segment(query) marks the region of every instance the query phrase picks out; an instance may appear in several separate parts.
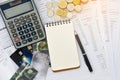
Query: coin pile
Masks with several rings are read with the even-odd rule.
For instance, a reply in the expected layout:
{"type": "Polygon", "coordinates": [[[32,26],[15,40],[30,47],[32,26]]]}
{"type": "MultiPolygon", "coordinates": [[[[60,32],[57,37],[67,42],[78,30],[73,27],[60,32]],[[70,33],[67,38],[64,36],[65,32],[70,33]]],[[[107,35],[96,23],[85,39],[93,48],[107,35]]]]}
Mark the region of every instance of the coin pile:
{"type": "Polygon", "coordinates": [[[82,6],[81,8],[82,4],[84,4],[88,3],[88,0],[61,0],[58,2],[54,1],[56,2],[48,2],[47,1],[46,6],[48,10],[47,11],[47,15],[50,17],[54,16],[55,20],[59,20],[62,16],[64,18],[65,17],[70,18],[74,17],[73,16],[72,12],[77,12],[77,13],[81,12],[82,8],[82,6]],[[55,16],[53,15],[56,14],[55,16]]]}

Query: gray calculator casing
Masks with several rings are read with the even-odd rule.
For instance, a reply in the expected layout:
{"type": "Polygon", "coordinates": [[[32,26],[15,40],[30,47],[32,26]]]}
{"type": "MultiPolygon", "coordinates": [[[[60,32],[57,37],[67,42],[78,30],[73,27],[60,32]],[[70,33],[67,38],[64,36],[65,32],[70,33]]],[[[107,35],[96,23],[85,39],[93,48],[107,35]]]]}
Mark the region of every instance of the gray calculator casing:
{"type": "Polygon", "coordinates": [[[18,48],[24,47],[31,44],[35,43],[41,40],[45,39],[45,35],[44,28],[42,22],[40,18],[40,16],[38,12],[35,4],[33,0],[16,0],[14,1],[0,5],[1,9],[1,11],[2,17],[7,28],[9,34],[15,47],[18,48]],[[27,26],[27,28],[26,29],[21,28],[21,33],[22,35],[22,31],[23,29],[23,32],[24,34],[21,36],[25,35],[24,36],[25,39],[21,38],[20,31],[17,30],[19,26],[20,27],[24,27],[22,26],[27,26]],[[18,5],[18,9],[21,8],[19,9],[24,9],[20,11],[20,15],[19,13],[18,15],[19,12],[17,12],[18,11],[17,8],[15,9],[14,8],[17,7],[18,5]],[[15,13],[15,11],[13,13],[15,14],[13,15],[11,10],[8,9],[17,10],[16,11],[15,13]],[[27,22],[27,17],[29,17],[30,20],[28,20],[29,21],[31,20],[31,22],[29,22],[27,22]],[[24,33],[24,30],[25,31],[27,32],[28,29],[30,35],[28,35],[28,33],[24,33]],[[18,26],[18,23],[15,23],[15,19],[17,21],[18,19],[19,24],[18,26]],[[28,24],[30,27],[30,23],[31,23],[32,28],[28,28],[28,24]],[[32,34],[32,30],[34,30],[35,33],[34,32],[34,37],[32,34]],[[11,29],[11,25],[15,28],[11,29]],[[16,31],[14,34],[15,29],[16,31]],[[21,12],[23,11],[24,11],[26,12],[21,12]],[[29,7],[30,4],[30,9],[29,7]],[[31,34],[31,37],[28,36],[30,36],[31,34]],[[6,9],[6,13],[5,11],[6,9]],[[37,20],[36,18],[37,16],[37,20]],[[23,18],[23,22],[22,20],[23,18]],[[11,24],[9,23],[11,22],[11,24]],[[14,35],[15,33],[16,35],[14,35]],[[25,11],[26,10],[28,11],[25,11]],[[36,36],[35,34],[36,33],[36,36]],[[17,36],[17,39],[16,37],[17,36]]]}

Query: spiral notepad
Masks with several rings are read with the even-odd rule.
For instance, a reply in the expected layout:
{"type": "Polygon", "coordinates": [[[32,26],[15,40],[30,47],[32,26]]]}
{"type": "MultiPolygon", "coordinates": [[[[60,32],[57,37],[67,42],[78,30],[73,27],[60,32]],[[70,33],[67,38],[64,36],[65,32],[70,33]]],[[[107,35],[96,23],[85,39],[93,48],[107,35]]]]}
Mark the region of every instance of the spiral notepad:
{"type": "Polygon", "coordinates": [[[77,49],[76,42],[75,38],[73,25],[71,21],[69,20],[65,20],[63,21],[48,23],[46,24],[45,27],[46,34],[48,45],[50,57],[52,70],[55,71],[59,71],[71,69],[78,68],[80,66],[78,54],[77,49]]]}

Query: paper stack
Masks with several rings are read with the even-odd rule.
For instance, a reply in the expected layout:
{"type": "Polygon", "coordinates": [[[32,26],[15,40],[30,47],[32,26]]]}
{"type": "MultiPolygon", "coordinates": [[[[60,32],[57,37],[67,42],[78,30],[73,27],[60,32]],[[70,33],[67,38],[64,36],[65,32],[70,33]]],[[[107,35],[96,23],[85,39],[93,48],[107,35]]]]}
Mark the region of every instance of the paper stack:
{"type": "MultiPolygon", "coordinates": [[[[72,12],[73,16],[71,19],[74,25],[74,28],[75,30],[78,34],[85,49],[86,53],[88,56],[90,62],[93,69],[93,71],[92,73],[90,72],[85,64],[81,51],[78,45],[77,44],[80,60],[80,64],[81,64],[80,68],[72,70],[65,71],[54,73],[51,68],[50,66],[49,69],[48,69],[48,62],[50,61],[44,61],[44,57],[41,57],[42,60],[38,61],[38,59],[33,59],[33,60],[32,66],[37,67],[36,69],[38,69],[40,74],[38,75],[37,76],[34,80],[40,80],[38,79],[45,80],[120,80],[120,68],[119,70],[120,65],[119,60],[120,62],[120,48],[119,50],[120,44],[120,11],[119,7],[120,0],[89,0],[88,4],[82,5],[82,11],[79,13],[73,13],[72,12]],[[42,74],[43,66],[46,69],[44,74],[42,74]],[[37,63],[37,61],[43,63],[37,63]],[[39,65],[43,65],[39,67],[38,67],[39,65]],[[44,76],[42,77],[40,79],[40,76],[44,76]],[[46,71],[47,73],[47,77],[46,75],[46,71]],[[44,66],[47,65],[46,67],[44,66]],[[48,73],[47,70],[47,68],[48,70],[48,73]]],[[[2,73],[0,73],[0,80],[6,80],[10,79],[15,72],[18,68],[17,65],[8,57],[16,50],[11,42],[10,38],[7,32],[1,16],[0,17],[0,43],[0,53],[0,69],[2,73]],[[4,77],[3,74],[5,74],[7,73],[8,78],[4,77]],[[9,67],[2,67],[4,66],[9,66],[9,67]],[[9,70],[9,68],[10,66],[11,70],[9,70]],[[5,53],[4,55],[2,54],[5,53]]],[[[45,24],[49,22],[54,22],[54,17],[48,17],[47,15],[47,11],[46,6],[45,6],[47,2],[59,2],[59,0],[35,0],[35,1],[43,22],[43,24],[45,24]]],[[[33,57],[36,58],[37,56],[41,56],[43,54],[35,54],[38,55],[33,57]]],[[[4,2],[6,0],[1,0],[0,2],[4,2]]],[[[63,20],[63,19],[64,18],[60,19],[63,20]]]]}

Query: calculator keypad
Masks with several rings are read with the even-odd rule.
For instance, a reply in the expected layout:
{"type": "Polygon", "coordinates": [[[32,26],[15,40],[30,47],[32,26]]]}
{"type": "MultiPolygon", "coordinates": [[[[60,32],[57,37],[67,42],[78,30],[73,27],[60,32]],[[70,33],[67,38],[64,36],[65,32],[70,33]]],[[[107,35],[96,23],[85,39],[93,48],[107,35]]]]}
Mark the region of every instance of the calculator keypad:
{"type": "Polygon", "coordinates": [[[35,42],[35,40],[38,41],[41,39],[39,38],[44,38],[45,34],[44,36],[44,32],[42,28],[41,30],[41,26],[39,25],[41,25],[38,18],[36,13],[33,13],[28,15],[22,16],[20,17],[8,22],[8,27],[9,25],[10,32],[12,35],[13,40],[16,47],[24,47],[24,45],[31,44],[35,42]]]}

